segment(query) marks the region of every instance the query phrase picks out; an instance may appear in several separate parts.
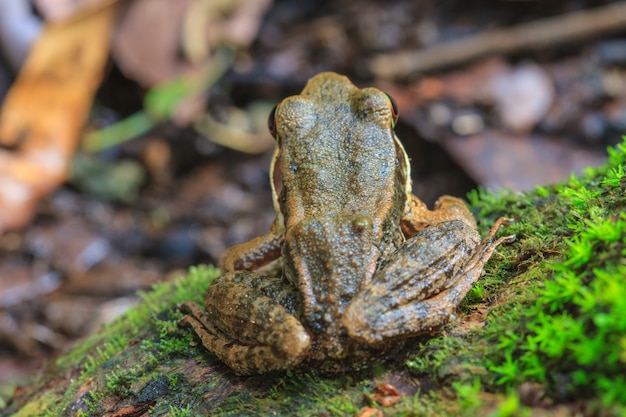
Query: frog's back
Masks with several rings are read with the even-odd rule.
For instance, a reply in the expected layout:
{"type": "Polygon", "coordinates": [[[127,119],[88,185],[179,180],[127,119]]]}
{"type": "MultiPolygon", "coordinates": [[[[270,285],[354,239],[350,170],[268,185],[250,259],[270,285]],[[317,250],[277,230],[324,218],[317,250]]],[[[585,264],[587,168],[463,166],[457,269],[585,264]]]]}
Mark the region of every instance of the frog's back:
{"type": "Polygon", "coordinates": [[[279,143],[275,176],[283,180],[277,190],[285,223],[285,244],[283,248],[283,265],[286,278],[296,285],[303,297],[303,317],[308,329],[315,333],[317,342],[328,356],[339,360],[345,357],[346,334],[341,323],[341,317],[350,300],[372,279],[379,258],[393,251],[400,237],[399,220],[404,205],[405,191],[403,181],[406,174],[399,165],[405,162],[392,131],[393,116],[389,99],[380,91],[372,88],[358,89],[344,77],[334,74],[320,74],[310,80],[302,94],[285,99],[277,108],[277,139],[279,143]]]}

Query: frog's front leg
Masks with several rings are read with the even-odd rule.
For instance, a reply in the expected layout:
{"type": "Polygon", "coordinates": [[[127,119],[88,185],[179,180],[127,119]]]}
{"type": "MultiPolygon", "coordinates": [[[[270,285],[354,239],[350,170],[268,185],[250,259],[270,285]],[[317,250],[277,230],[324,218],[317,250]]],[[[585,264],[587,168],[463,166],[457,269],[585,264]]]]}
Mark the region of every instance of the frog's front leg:
{"type": "Polygon", "coordinates": [[[389,339],[412,336],[429,332],[445,323],[454,316],[456,308],[482,272],[484,265],[498,245],[515,240],[515,236],[508,236],[495,240],[495,235],[499,228],[508,219],[499,219],[482,242],[476,230],[460,220],[443,222],[419,232],[402,247],[391,261],[375,274],[371,283],[358,294],[345,311],[342,320],[350,336],[362,342],[373,345],[389,339]]]}
{"type": "Polygon", "coordinates": [[[281,251],[284,241],[284,229],[281,218],[277,217],[266,234],[255,238],[246,242],[234,245],[225,250],[221,256],[218,263],[224,271],[242,270],[252,271],[264,267],[281,256],[281,251]]]}
{"type": "Polygon", "coordinates": [[[251,272],[238,271],[225,274],[211,283],[206,296],[206,313],[196,304],[189,301],[180,306],[190,314],[181,319],[180,324],[191,326],[202,341],[203,345],[237,373],[241,375],[293,368],[303,360],[308,352],[311,342],[310,337],[295,315],[299,308],[299,299],[294,289],[286,286],[280,278],[272,278],[251,272]]]}

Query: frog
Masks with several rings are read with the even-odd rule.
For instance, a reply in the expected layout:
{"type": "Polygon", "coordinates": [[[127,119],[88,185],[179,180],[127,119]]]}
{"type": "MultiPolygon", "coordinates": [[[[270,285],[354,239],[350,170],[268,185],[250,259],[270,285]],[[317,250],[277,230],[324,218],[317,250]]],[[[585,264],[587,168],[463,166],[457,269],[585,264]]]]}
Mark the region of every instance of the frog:
{"type": "Polygon", "coordinates": [[[238,375],[249,375],[302,369],[330,373],[363,369],[396,354],[408,340],[420,335],[431,334],[455,318],[456,309],[481,274],[486,263],[500,244],[514,241],[515,235],[496,238],[499,227],[510,223],[509,219],[499,218],[484,239],[480,238],[474,217],[461,199],[444,195],[437,200],[432,210],[412,193],[411,167],[408,155],[394,130],[398,117],[397,107],[389,95],[374,87],[358,88],[347,77],[325,71],[311,78],[300,94],[285,98],[270,114],[268,127],[276,142],[270,169],[270,181],[276,217],[266,234],[227,248],[218,261],[224,273],[210,283],[205,298],[204,309],[190,300],[180,306],[188,314],[179,321],[181,325],[191,327],[204,346],[238,375]]]}

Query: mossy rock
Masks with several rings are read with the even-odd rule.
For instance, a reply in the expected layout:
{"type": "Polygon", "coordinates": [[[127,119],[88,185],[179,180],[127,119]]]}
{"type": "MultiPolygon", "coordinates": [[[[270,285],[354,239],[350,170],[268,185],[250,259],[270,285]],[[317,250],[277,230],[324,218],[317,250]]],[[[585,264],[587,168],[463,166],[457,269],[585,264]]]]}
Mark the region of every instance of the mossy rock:
{"type": "Polygon", "coordinates": [[[330,376],[296,372],[267,376],[237,377],[201,346],[190,329],[181,329],[176,322],[182,315],[176,306],[183,300],[200,301],[208,285],[220,272],[211,266],[192,267],[187,276],[173,283],[160,284],[144,296],[141,304],[49,364],[28,386],[18,388],[1,415],[33,416],[100,415],[118,416],[273,415],[356,415],[384,411],[385,416],[426,415],[626,415],[626,204],[626,141],[609,152],[609,161],[602,167],[588,169],[586,173],[567,182],[519,194],[476,191],[468,197],[483,234],[500,215],[514,218],[516,222],[501,233],[518,235],[515,243],[500,247],[487,266],[483,275],[460,307],[457,319],[437,334],[419,338],[397,359],[363,372],[330,376]]]}

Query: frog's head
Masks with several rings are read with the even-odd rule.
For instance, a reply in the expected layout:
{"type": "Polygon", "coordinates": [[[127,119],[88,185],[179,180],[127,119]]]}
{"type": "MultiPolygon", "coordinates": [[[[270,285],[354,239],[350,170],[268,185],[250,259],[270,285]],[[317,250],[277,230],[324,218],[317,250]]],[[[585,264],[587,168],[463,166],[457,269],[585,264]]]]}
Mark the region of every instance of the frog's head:
{"type": "Polygon", "coordinates": [[[410,166],[405,150],[393,131],[398,116],[396,106],[388,95],[375,88],[357,88],[346,77],[333,73],[321,73],[310,79],[301,94],[285,98],[271,113],[268,123],[277,145],[275,149],[271,170],[271,180],[275,207],[279,216],[284,216],[285,227],[289,228],[302,220],[328,213],[361,213],[364,209],[377,218],[384,218],[400,204],[403,208],[411,191],[410,166]],[[397,196],[399,188],[403,194],[397,196]]]}

